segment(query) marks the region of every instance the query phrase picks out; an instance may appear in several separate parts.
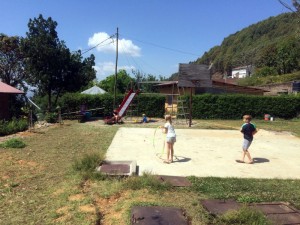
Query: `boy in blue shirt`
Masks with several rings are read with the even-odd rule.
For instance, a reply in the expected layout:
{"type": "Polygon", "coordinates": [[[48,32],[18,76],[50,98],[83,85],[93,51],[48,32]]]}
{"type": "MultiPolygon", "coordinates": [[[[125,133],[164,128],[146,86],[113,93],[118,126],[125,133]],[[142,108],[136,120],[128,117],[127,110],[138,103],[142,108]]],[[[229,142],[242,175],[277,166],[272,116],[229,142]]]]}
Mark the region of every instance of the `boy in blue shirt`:
{"type": "Polygon", "coordinates": [[[245,157],[246,155],[248,159],[249,160],[248,164],[253,164],[253,161],[250,154],[248,150],[253,140],[253,134],[254,136],[257,132],[256,126],[250,122],[252,118],[251,115],[244,115],[243,118],[244,123],[241,128],[241,133],[243,133],[244,140],[243,145],[243,149],[242,160],[236,160],[237,162],[244,163],[245,157]]]}

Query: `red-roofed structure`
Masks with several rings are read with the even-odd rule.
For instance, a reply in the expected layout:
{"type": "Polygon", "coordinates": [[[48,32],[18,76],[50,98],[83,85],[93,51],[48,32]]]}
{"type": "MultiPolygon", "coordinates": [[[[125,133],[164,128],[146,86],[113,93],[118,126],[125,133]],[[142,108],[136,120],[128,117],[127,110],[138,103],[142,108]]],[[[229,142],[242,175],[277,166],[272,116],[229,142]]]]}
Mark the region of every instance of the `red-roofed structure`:
{"type": "Polygon", "coordinates": [[[24,94],[24,92],[17,89],[0,81],[0,119],[8,119],[9,117],[9,101],[10,95],[15,94],[24,94]]]}

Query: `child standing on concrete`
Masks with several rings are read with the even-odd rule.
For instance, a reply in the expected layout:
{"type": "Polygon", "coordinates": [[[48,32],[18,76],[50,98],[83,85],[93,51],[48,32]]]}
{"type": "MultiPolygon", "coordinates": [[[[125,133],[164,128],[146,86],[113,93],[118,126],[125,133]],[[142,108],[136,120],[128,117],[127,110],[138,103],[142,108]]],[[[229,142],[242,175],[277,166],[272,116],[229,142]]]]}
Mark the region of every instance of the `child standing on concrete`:
{"type": "Polygon", "coordinates": [[[257,132],[256,126],[255,125],[251,123],[252,118],[251,115],[244,115],[243,118],[244,123],[241,128],[241,133],[243,133],[244,140],[243,145],[243,149],[242,160],[236,160],[237,162],[244,163],[245,157],[246,155],[248,159],[249,160],[248,164],[253,164],[253,161],[250,154],[248,150],[253,140],[253,134],[254,136],[257,132]]]}
{"type": "Polygon", "coordinates": [[[171,163],[173,162],[174,148],[174,144],[176,141],[176,135],[174,127],[172,124],[172,120],[171,115],[166,115],[165,117],[166,123],[165,123],[163,132],[167,134],[166,136],[167,150],[167,159],[163,161],[165,162],[163,163],[171,163]]]}

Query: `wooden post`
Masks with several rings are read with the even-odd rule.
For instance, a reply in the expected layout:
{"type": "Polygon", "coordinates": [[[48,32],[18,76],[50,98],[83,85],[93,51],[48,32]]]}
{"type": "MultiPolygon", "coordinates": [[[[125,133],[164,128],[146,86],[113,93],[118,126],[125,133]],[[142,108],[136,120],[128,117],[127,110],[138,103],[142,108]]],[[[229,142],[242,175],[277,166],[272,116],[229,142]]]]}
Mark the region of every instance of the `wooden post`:
{"type": "Polygon", "coordinates": [[[190,87],[190,100],[189,104],[190,102],[189,106],[190,104],[189,111],[189,127],[191,127],[192,121],[192,87],[190,87]]]}

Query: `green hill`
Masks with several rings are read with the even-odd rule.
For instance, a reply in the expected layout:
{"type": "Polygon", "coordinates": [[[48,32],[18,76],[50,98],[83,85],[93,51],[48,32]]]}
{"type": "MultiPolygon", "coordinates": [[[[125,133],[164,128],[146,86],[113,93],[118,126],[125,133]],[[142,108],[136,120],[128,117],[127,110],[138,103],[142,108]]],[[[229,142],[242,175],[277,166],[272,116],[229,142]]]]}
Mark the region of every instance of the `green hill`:
{"type": "Polygon", "coordinates": [[[257,68],[256,73],[262,76],[278,74],[285,74],[300,70],[300,18],[296,14],[286,13],[275,17],[271,17],[258,23],[252,25],[225,38],[220,46],[216,46],[212,48],[201,57],[197,59],[194,63],[201,64],[207,64],[214,63],[215,72],[226,72],[231,73],[232,68],[240,66],[253,65],[257,68]]]}

